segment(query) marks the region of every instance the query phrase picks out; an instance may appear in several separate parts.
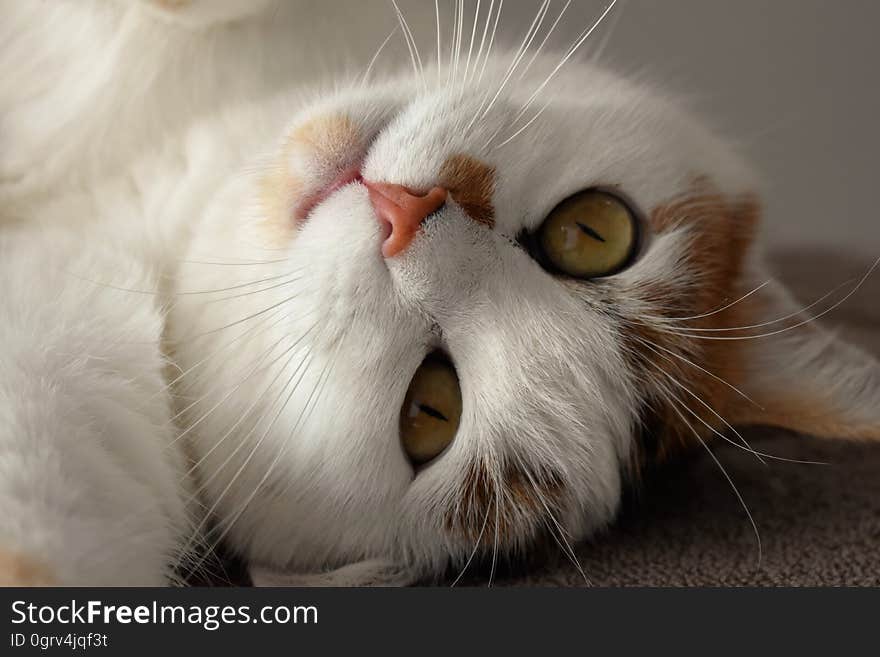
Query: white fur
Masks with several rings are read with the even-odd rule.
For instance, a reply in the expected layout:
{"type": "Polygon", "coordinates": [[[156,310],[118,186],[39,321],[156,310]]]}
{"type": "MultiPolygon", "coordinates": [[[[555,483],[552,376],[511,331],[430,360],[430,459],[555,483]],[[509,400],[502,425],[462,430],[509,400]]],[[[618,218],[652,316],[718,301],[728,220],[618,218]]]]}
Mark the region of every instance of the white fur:
{"type": "MultiPolygon", "coordinates": [[[[310,571],[366,560],[425,575],[468,560],[474,541],[449,531],[443,519],[457,504],[469,468],[481,458],[495,477],[514,461],[534,472],[553,471],[566,483],[556,523],[577,539],[611,522],[617,508],[640,401],[622,349],[619,324],[590,306],[592,291],[571,292],[511,242],[522,229],[534,229],[561,198],[592,185],[616,185],[644,211],[686,192],[695,174],[708,176],[731,197],[754,190],[753,175],[730,148],[662,94],[578,62],[562,71],[523,120],[552,100],[534,124],[510,142],[518,112],[559,59],[544,56],[506,88],[485,118],[474,119],[503,79],[511,55],[497,55],[479,84],[449,88],[428,70],[426,92],[411,74],[362,88],[357,82],[307,105],[293,101],[267,77],[253,80],[246,74],[272,43],[292,62],[297,50],[279,46],[270,19],[224,14],[241,22],[185,38],[149,22],[138,6],[123,10],[96,2],[92,9],[60,9],[53,20],[83,19],[63,45],[121,84],[108,95],[96,77],[74,85],[78,73],[43,54],[24,77],[33,102],[3,114],[3,129],[20,142],[0,160],[1,187],[25,225],[3,229],[0,340],[0,502],[5,517],[0,546],[35,554],[66,583],[156,583],[168,577],[168,565],[195,542],[227,539],[235,551],[265,566],[310,571]],[[305,121],[332,113],[347,115],[373,137],[362,156],[365,179],[430,187],[447,155],[465,153],[496,167],[495,230],[476,225],[451,201],[429,223],[402,257],[386,261],[380,255],[380,232],[363,185],[353,182],[331,195],[290,235],[268,228],[256,180],[277,162],[284,137],[305,121]],[[462,384],[464,409],[459,432],[447,453],[416,474],[401,450],[397,429],[399,407],[413,373],[428,351],[440,345],[451,354],[462,384]],[[130,74],[138,59],[88,48],[94,39],[145,46],[167,38],[166,56],[146,61],[148,83],[130,74]],[[110,144],[101,139],[117,112],[133,125],[127,138],[110,144]],[[216,53],[229,76],[200,75],[204,47],[216,53]],[[190,484],[198,491],[202,508],[187,518],[190,484]],[[153,84],[158,67],[179,66],[179,75],[153,84]],[[59,111],[59,93],[76,91],[59,111]],[[137,112],[114,93],[137,99],[137,112]],[[163,343],[173,366],[163,371],[163,343]],[[189,482],[185,456],[197,465],[189,482]]],[[[619,277],[620,288],[670,276],[687,240],[671,234],[649,242],[642,258],[619,277]]],[[[499,550],[525,550],[548,520],[501,501],[512,529],[499,550]]],[[[301,153],[280,166],[302,168],[319,187],[335,172],[301,153]]],[[[4,108],[20,93],[4,82],[0,95],[4,108]]],[[[196,5],[186,24],[204,24],[196,5]]],[[[4,64],[21,51],[5,49],[0,59],[4,64]]],[[[296,66],[282,74],[287,80],[304,72],[296,66]]],[[[494,532],[498,518],[486,518],[486,533],[494,532]]],[[[358,569],[352,581],[372,581],[358,569]]]]}
{"type": "Polygon", "coordinates": [[[181,450],[165,448],[174,437],[170,399],[163,376],[164,363],[159,347],[163,319],[155,300],[149,297],[131,305],[128,292],[112,292],[77,277],[76,272],[91,274],[112,271],[120,284],[139,290],[156,287],[156,274],[117,245],[104,243],[83,250],[81,241],[58,231],[49,231],[37,241],[31,231],[11,229],[0,236],[2,320],[0,327],[0,499],[3,521],[0,525],[0,544],[48,566],[58,581],[73,585],[160,585],[168,581],[180,535],[187,531],[181,450]]]}

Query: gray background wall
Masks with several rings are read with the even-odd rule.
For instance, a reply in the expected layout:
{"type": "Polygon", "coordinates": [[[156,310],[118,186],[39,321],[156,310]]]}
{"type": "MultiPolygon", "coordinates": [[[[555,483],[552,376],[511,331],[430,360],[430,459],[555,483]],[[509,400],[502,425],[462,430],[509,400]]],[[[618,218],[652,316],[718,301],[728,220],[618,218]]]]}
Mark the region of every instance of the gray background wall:
{"type": "MultiPolygon", "coordinates": [[[[880,213],[874,204],[880,182],[880,35],[880,0],[622,0],[614,11],[619,15],[591,38],[594,47],[611,32],[601,60],[622,72],[645,73],[692,99],[692,105],[724,133],[739,141],[766,180],[765,229],[771,247],[845,247],[864,257],[880,256],[880,213]]],[[[556,44],[567,43],[602,12],[607,0],[573,0],[556,44]]],[[[501,31],[507,41],[518,41],[541,3],[536,0],[506,0],[501,31]]],[[[426,50],[433,41],[433,1],[409,0],[400,4],[418,26],[419,38],[426,50]]],[[[468,15],[472,16],[475,0],[466,0],[468,15]]],[[[557,12],[564,0],[553,0],[557,12]]]]}

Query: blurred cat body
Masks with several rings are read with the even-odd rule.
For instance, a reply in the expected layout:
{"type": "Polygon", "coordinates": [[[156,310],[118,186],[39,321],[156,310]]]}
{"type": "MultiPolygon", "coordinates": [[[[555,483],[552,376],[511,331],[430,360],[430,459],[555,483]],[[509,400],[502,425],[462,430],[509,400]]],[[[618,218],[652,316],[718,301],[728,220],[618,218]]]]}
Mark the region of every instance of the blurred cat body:
{"type": "MultiPolygon", "coordinates": [[[[0,0],[0,66],[5,72],[0,84],[0,200],[16,204],[117,174],[165,142],[179,140],[194,121],[228,107],[286,93],[342,69],[360,67],[394,25],[385,11],[363,11],[364,3],[348,0],[327,3],[316,0],[82,0],[46,3],[0,0]],[[336,26],[356,12],[363,39],[352,39],[336,26]]],[[[0,221],[11,218],[8,208],[0,217],[0,221]]]]}
{"type": "MultiPolygon", "coordinates": [[[[156,123],[127,144],[87,157],[74,177],[50,195],[34,192],[59,178],[80,146],[50,159],[37,179],[16,174],[8,191],[28,216],[3,228],[0,344],[0,506],[9,522],[0,529],[0,549],[19,578],[74,584],[161,584],[175,579],[173,567],[204,566],[203,551],[223,542],[252,563],[306,573],[342,567],[333,583],[409,581],[465,566],[475,552],[517,556],[545,539],[567,546],[612,522],[625,484],[643,459],[716,439],[730,424],[764,422],[836,437],[880,437],[878,364],[814,326],[796,327],[799,311],[776,283],[755,288],[768,279],[752,244],[759,211],[757,178],[736,151],[665,95],[575,59],[559,68],[560,55],[523,56],[489,51],[475,59],[347,84],[306,101],[292,93],[262,93],[194,112],[171,130],[156,123]],[[645,237],[628,269],[593,281],[572,280],[545,270],[521,243],[564,198],[592,188],[613,191],[635,208],[645,237]],[[416,368],[436,348],[450,355],[462,385],[463,417],[453,444],[425,467],[413,467],[401,448],[398,425],[402,401],[416,368]],[[370,197],[370,184],[394,184],[413,190],[445,189],[449,196],[400,255],[382,255],[383,230],[370,197]],[[758,325],[790,314],[791,321],[769,326],[763,339],[723,340],[734,327],[758,325]],[[650,428],[655,448],[639,439],[650,428]]],[[[154,99],[166,111],[174,99],[154,99]]]]}

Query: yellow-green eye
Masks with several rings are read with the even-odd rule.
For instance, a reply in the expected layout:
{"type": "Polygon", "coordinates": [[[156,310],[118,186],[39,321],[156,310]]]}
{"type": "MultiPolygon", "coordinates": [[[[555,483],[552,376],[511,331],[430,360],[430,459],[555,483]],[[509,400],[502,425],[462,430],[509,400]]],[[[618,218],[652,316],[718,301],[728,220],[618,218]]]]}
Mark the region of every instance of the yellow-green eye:
{"type": "Polygon", "coordinates": [[[638,227],[636,218],[625,203],[611,194],[597,190],[586,190],[567,198],[552,211],[541,226],[537,236],[542,253],[548,264],[560,272],[576,278],[591,278],[609,275],[620,271],[632,258],[638,239],[638,227]]]}
{"type": "Polygon", "coordinates": [[[404,400],[400,418],[400,433],[403,446],[408,457],[416,466],[426,463],[437,457],[454,439],[460,422],[462,406],[461,393],[457,375],[453,366],[442,354],[435,352],[427,357],[415,373],[404,400]]]}

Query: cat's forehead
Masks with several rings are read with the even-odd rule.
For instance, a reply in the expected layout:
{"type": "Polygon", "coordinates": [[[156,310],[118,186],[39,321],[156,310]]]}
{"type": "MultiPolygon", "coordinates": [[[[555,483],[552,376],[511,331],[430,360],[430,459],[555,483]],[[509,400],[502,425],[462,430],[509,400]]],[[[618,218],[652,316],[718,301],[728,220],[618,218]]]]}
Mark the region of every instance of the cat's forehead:
{"type": "Polygon", "coordinates": [[[493,64],[482,77],[453,85],[442,71],[401,77],[374,84],[359,84],[343,89],[307,109],[292,123],[283,152],[284,164],[279,175],[267,177],[263,196],[283,227],[292,205],[295,214],[307,211],[337,185],[359,176],[368,181],[397,184],[412,189],[447,188],[460,205],[467,198],[466,213],[508,236],[536,228],[558,202],[587,188],[610,188],[629,200],[645,217],[661,206],[692,193],[696,179],[730,200],[757,192],[753,172],[735,152],[680,105],[645,85],[634,84],[601,69],[579,63],[548,77],[555,61],[538,59],[525,77],[508,76],[503,65],[493,64]]]}
{"type": "Polygon", "coordinates": [[[724,143],[680,105],[645,85],[633,84],[620,77],[590,65],[574,63],[547,80],[555,59],[537,60],[527,76],[508,78],[503,64],[491,66],[480,80],[452,86],[442,72],[405,78],[340,95],[332,105],[320,111],[345,116],[362,125],[369,145],[363,164],[364,176],[420,188],[434,184],[449,157],[463,155],[479,160],[496,172],[495,202],[501,216],[541,215],[569,194],[590,186],[617,186],[642,207],[652,208],[686,191],[696,178],[707,179],[720,191],[731,196],[756,191],[752,170],[724,143]]]}

